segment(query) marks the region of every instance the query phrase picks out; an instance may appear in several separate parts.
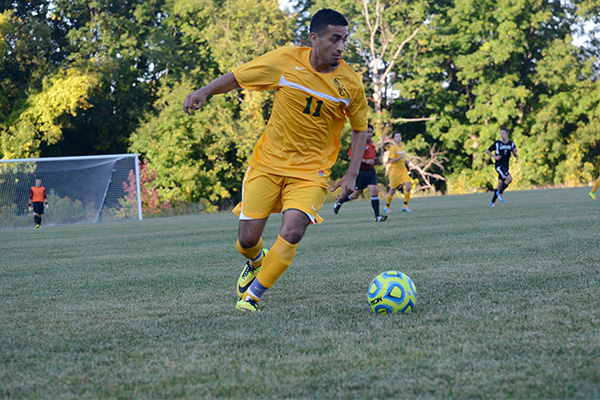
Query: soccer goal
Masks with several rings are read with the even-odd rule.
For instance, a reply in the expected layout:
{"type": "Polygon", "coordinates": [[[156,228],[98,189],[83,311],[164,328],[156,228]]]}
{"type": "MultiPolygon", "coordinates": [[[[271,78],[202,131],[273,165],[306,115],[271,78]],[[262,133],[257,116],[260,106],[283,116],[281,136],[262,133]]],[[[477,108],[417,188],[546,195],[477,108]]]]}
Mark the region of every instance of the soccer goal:
{"type": "Polygon", "coordinates": [[[33,216],[30,212],[28,206],[30,188],[35,185],[35,179],[40,178],[47,194],[49,206],[45,211],[43,217],[43,225],[73,224],[134,219],[142,220],[142,215],[138,159],[138,154],[111,155],[0,160],[0,229],[33,226],[33,216]]]}

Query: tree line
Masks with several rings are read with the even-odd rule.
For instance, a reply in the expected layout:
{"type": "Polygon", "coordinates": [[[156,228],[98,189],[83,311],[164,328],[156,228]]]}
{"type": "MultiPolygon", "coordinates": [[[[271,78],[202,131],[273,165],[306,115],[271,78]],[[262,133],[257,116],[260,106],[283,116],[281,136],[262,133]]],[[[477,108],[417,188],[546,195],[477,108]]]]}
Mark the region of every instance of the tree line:
{"type": "MultiPolygon", "coordinates": [[[[190,117],[183,114],[181,105],[186,95],[241,64],[278,47],[289,45],[307,46],[309,17],[320,8],[335,8],[347,17],[351,35],[343,58],[362,76],[369,103],[369,119],[375,127],[376,144],[383,149],[393,131],[401,131],[413,161],[413,176],[423,190],[464,193],[487,189],[495,180],[492,163],[484,151],[498,136],[500,126],[508,127],[521,157],[510,167],[517,187],[586,184],[597,174],[600,151],[600,90],[598,52],[600,46],[594,35],[600,20],[600,0],[576,1],[525,0],[410,0],[299,0],[283,11],[275,0],[68,0],[0,1],[0,159],[139,152],[153,178],[160,200],[171,204],[201,202],[212,209],[229,207],[240,199],[241,180],[252,148],[265,127],[272,102],[272,93],[239,91],[210,98],[208,105],[190,117]],[[590,36],[585,46],[574,46],[573,39],[587,25],[590,36]]],[[[347,161],[340,156],[331,179],[340,177],[347,161]]],[[[341,156],[349,146],[350,134],[343,135],[341,156]]]]}

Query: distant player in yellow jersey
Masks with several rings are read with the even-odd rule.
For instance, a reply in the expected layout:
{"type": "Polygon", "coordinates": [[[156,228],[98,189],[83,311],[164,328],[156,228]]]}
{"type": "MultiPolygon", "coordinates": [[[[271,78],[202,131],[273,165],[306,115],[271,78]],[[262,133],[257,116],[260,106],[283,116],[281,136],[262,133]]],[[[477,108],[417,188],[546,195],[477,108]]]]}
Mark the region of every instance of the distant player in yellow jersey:
{"type": "Polygon", "coordinates": [[[401,133],[396,131],[392,134],[393,144],[389,149],[389,162],[391,163],[391,167],[389,171],[389,189],[386,200],[386,205],[384,206],[384,210],[387,214],[392,212],[390,207],[392,200],[397,188],[403,186],[404,198],[403,212],[413,212],[408,206],[410,198],[411,185],[410,178],[408,171],[408,161],[402,140],[402,136],[401,133]]]}
{"type": "Polygon", "coordinates": [[[592,191],[589,194],[589,195],[592,199],[596,199],[596,195],[595,193],[598,189],[600,186],[600,175],[597,180],[594,183],[592,191]]]}
{"type": "Polygon", "coordinates": [[[318,214],[326,198],[328,177],[338,155],[342,128],[347,117],[352,128],[352,155],[348,171],[330,190],[342,189],[338,199],[349,195],[354,188],[366,142],[367,118],[367,103],[361,79],[341,58],[348,38],[348,22],[339,12],[323,8],[312,17],[309,36],[312,48],[298,47],[286,47],[272,51],[245,64],[187,96],[183,104],[183,111],[187,114],[202,107],[209,95],[229,92],[240,87],[247,90],[275,90],[273,109],[265,131],[255,146],[243,183],[241,203],[233,210],[239,217],[237,249],[248,260],[237,282],[238,303],[235,308],[257,312],[259,299],[277,280],[289,266],[308,225],[323,221],[318,214]],[[269,250],[263,249],[262,234],[270,213],[283,212],[282,224],[277,240],[269,250]]]}

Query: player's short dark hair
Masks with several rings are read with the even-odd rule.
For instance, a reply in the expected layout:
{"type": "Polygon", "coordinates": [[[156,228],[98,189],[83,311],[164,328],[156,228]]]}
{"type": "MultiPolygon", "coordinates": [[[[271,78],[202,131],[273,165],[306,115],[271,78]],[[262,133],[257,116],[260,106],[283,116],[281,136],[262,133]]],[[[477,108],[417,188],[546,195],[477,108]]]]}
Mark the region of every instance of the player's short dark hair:
{"type": "Polygon", "coordinates": [[[369,123],[368,126],[368,128],[370,128],[374,130],[374,129],[373,125],[369,123]]]}
{"type": "Polygon", "coordinates": [[[313,16],[311,20],[309,33],[315,33],[318,35],[322,34],[327,28],[328,25],[341,26],[348,26],[348,22],[344,16],[340,13],[336,11],[329,9],[325,8],[320,10],[315,14],[313,16]]]}
{"type": "Polygon", "coordinates": [[[506,127],[502,127],[501,126],[500,131],[506,131],[507,134],[510,134],[510,132],[508,128],[506,127]]]}

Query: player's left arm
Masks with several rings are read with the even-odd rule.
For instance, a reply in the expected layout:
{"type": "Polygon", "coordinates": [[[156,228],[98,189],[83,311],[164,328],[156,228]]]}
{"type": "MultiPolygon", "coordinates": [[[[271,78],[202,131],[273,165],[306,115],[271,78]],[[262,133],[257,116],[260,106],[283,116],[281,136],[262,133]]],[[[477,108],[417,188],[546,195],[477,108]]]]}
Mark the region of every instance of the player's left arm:
{"type": "Polygon", "coordinates": [[[339,200],[344,197],[347,197],[354,190],[362,159],[363,149],[365,148],[367,139],[367,131],[357,131],[353,129],[352,132],[352,138],[350,164],[347,171],[344,175],[331,189],[332,192],[339,188],[342,189],[340,194],[336,199],[339,200]]]}
{"type": "Polygon", "coordinates": [[[512,151],[516,159],[517,158],[518,158],[517,150],[516,146],[514,147],[513,147],[512,151]]]}

